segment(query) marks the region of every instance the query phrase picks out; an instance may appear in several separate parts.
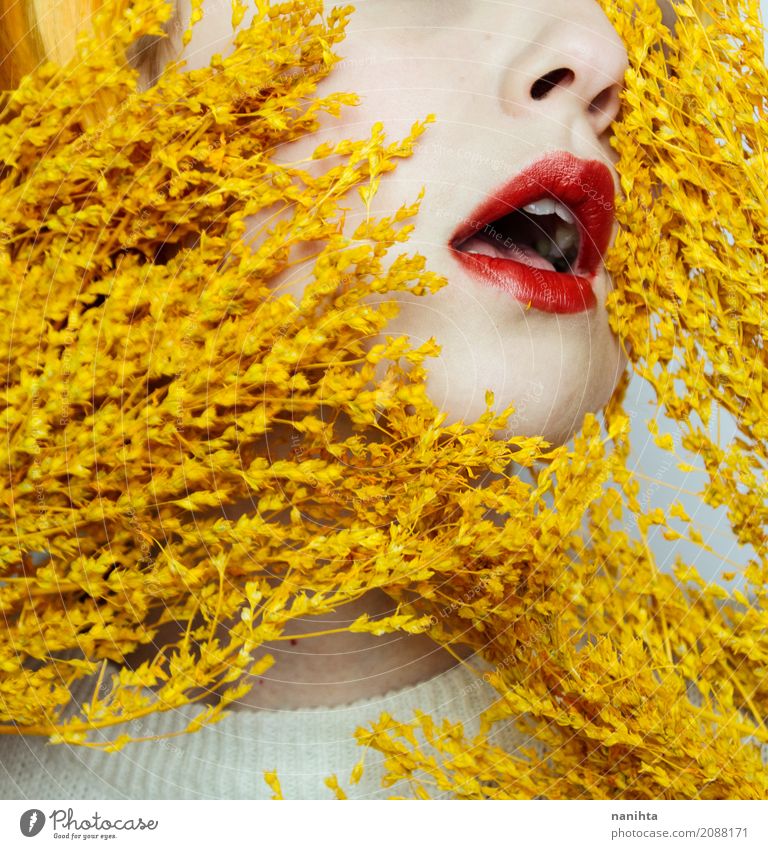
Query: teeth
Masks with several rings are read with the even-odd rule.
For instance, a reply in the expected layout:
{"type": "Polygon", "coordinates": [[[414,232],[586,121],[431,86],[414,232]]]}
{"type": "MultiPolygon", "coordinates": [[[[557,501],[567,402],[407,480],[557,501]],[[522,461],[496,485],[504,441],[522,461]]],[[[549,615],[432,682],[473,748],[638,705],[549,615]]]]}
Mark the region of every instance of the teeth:
{"type": "Polygon", "coordinates": [[[573,214],[563,204],[559,202],[555,202],[555,213],[568,224],[575,224],[575,218],[573,214]]]}
{"type": "Polygon", "coordinates": [[[574,228],[561,225],[557,227],[555,234],[555,242],[562,253],[564,253],[576,243],[577,237],[577,233],[574,228]]]}
{"type": "Polygon", "coordinates": [[[522,208],[524,212],[542,216],[547,215],[556,214],[564,221],[569,224],[575,224],[575,217],[565,205],[550,198],[545,198],[529,203],[522,208]]]}
{"type": "Polygon", "coordinates": [[[523,207],[523,211],[538,215],[547,215],[555,213],[557,203],[552,199],[542,199],[537,201],[530,203],[523,207]]]}

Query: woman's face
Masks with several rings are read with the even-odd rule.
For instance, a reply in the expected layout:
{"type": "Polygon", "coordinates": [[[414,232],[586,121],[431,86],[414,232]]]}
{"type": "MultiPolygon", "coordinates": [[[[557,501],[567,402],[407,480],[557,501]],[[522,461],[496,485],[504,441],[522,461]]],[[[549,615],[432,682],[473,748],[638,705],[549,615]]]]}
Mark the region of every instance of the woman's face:
{"type": "MultiPolygon", "coordinates": [[[[374,121],[382,120],[390,141],[407,135],[414,121],[436,114],[413,154],[383,178],[370,212],[383,215],[414,201],[423,185],[425,193],[410,241],[392,251],[391,262],[402,250],[424,254],[429,269],[444,275],[450,282],[435,294],[420,297],[396,292],[401,312],[384,330],[387,335],[407,334],[415,345],[433,336],[442,349],[439,359],[428,360],[428,394],[451,421],[476,419],[485,409],[485,390],[493,390],[497,411],[514,402],[517,411],[509,421],[510,432],[565,442],[587,413],[607,403],[626,362],[609,327],[604,302],[611,285],[601,257],[615,232],[611,202],[618,187],[609,137],[627,60],[624,46],[595,0],[358,0],[343,42],[335,50],[343,58],[317,92],[356,91],[362,105],[343,109],[339,118],[324,116],[322,130],[275,151],[277,162],[305,159],[320,142],[367,136],[374,121]]],[[[230,0],[203,0],[204,15],[184,53],[189,69],[206,66],[214,53],[231,53],[230,0]]],[[[281,276],[279,286],[299,297],[308,282],[312,259],[281,276]]],[[[348,196],[345,232],[351,235],[366,209],[355,191],[348,196]]],[[[277,221],[266,213],[249,221],[252,232],[277,221]]],[[[183,25],[188,26],[190,10],[184,2],[183,25]]]]}

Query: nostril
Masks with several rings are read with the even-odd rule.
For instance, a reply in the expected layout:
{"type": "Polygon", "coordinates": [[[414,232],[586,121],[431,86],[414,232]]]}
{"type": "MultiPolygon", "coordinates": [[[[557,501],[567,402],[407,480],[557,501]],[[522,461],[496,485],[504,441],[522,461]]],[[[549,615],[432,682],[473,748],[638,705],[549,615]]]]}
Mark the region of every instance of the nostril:
{"type": "Polygon", "coordinates": [[[547,96],[551,90],[558,86],[564,85],[568,85],[573,81],[575,76],[573,71],[567,68],[560,68],[550,72],[536,80],[532,86],[530,92],[532,99],[536,100],[540,100],[547,96]]]}
{"type": "Polygon", "coordinates": [[[618,98],[619,86],[612,85],[602,90],[590,103],[588,108],[590,113],[600,115],[610,113],[615,111],[618,104],[618,98]]]}

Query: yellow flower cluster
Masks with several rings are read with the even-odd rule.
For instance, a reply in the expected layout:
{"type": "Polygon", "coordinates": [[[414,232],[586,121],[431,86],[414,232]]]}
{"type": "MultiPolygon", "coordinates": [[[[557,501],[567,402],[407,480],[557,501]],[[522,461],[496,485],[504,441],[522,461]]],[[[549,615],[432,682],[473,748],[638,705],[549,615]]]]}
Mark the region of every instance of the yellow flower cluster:
{"type": "MultiPolygon", "coordinates": [[[[623,193],[618,209],[621,231],[608,261],[618,287],[610,302],[612,324],[627,346],[635,373],[654,387],[660,409],[685,430],[676,458],[698,476],[701,501],[726,509],[737,540],[757,552],[744,569],[747,594],[705,584],[693,566],[678,562],[675,576],[660,572],[648,542],[650,528],[703,545],[702,533],[679,504],[667,516],[640,504],[637,477],[628,469],[629,423],[618,392],[601,421],[590,415],[572,445],[552,449],[539,438],[494,439],[513,409],[465,423],[448,426],[424,392],[424,361],[439,352],[431,342],[414,349],[399,338],[366,348],[397,310],[393,300],[370,305],[369,292],[429,294],[445,284],[418,255],[403,254],[385,270],[383,255],[407,239],[419,199],[388,217],[364,221],[350,240],[342,236],[340,202],[354,189],[365,199],[428,128],[429,115],[405,139],[390,143],[376,124],[368,138],[318,148],[324,171],[272,163],[268,151],[317,128],[320,116],[357,101],[353,93],[316,98],[315,85],[332,70],[352,7],[326,11],[319,0],[254,4],[259,12],[232,55],[188,74],[169,67],[151,90],[136,92],[136,72],[124,64],[125,48],[143,33],[156,32],[169,10],[145,0],[110,0],[95,21],[102,38],[84,39],[71,65],[44,64],[0,100],[0,361],[6,387],[0,501],[4,519],[0,555],[0,730],[93,746],[88,731],[198,700],[208,688],[224,694],[186,729],[222,719],[222,710],[249,689],[241,674],[263,672],[273,660],[251,654],[298,616],[323,613],[379,587],[399,602],[392,618],[353,623],[352,630],[425,632],[447,648],[466,642],[488,660],[499,700],[484,713],[478,739],[436,716],[389,717],[356,732],[359,742],[386,753],[387,783],[407,778],[420,798],[448,791],[465,798],[767,798],[768,786],[759,746],[768,743],[768,630],[766,524],[765,280],[768,245],[765,73],[758,0],[698,2],[681,0],[675,36],[663,28],[655,0],[620,0],[604,6],[629,48],[631,63],[616,139],[623,193]],[[148,662],[101,682],[82,715],[63,720],[71,683],[149,643],[168,622],[188,622],[184,637],[148,662]],[[299,302],[270,286],[300,245],[321,242],[307,292],[299,302]],[[244,218],[282,202],[292,217],[249,246],[244,218]],[[517,752],[503,751],[487,740],[495,722],[512,721],[533,743],[517,752]],[[720,410],[734,417],[739,436],[726,450],[716,438],[720,410]],[[254,507],[237,520],[224,518],[221,508],[248,497],[254,507]],[[234,620],[223,641],[217,626],[234,620]]],[[[360,763],[350,776],[327,778],[337,798],[363,774],[360,763]]],[[[279,775],[265,777],[280,798],[279,775]]],[[[246,8],[234,0],[234,26],[246,8]]]]}

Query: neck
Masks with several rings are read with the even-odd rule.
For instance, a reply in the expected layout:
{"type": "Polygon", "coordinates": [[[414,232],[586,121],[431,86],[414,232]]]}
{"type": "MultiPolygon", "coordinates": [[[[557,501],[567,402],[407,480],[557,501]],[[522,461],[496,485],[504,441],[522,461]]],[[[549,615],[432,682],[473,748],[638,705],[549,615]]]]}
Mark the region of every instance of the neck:
{"type": "MultiPolygon", "coordinates": [[[[251,655],[253,662],[270,653],[276,661],[273,667],[254,679],[251,690],[229,705],[227,709],[238,710],[271,709],[291,710],[306,707],[333,707],[362,699],[380,697],[390,691],[412,686],[436,676],[472,654],[466,646],[457,646],[452,653],[423,634],[394,633],[379,636],[367,633],[355,633],[342,630],[336,633],[322,633],[344,628],[365,612],[373,620],[394,612],[394,602],[380,590],[371,590],[355,601],[338,607],[335,611],[319,616],[296,618],[289,623],[282,638],[261,644],[251,655]]],[[[164,644],[178,642],[185,623],[172,622],[160,627],[153,643],[126,655],[124,662],[128,668],[135,669],[145,662],[151,662],[164,644]]],[[[215,705],[221,694],[217,689],[203,694],[200,690],[198,703],[215,705]]],[[[217,636],[224,644],[230,623],[221,623],[217,636]]],[[[245,674],[241,680],[250,681],[251,677],[245,674]]]]}
{"type": "MultiPolygon", "coordinates": [[[[251,690],[230,705],[230,709],[296,709],[304,707],[333,707],[362,699],[380,696],[390,691],[412,686],[429,679],[454,666],[472,653],[466,646],[457,646],[450,652],[425,635],[401,632],[377,636],[369,633],[356,633],[343,630],[365,612],[372,620],[395,613],[395,602],[381,590],[373,588],[356,600],[339,606],[334,612],[291,620],[281,638],[263,644],[250,654],[254,662],[267,653],[275,658],[274,666],[255,679],[251,690]]],[[[153,645],[138,650],[125,659],[131,669],[154,658],[160,644],[179,639],[178,623],[171,623],[160,629],[153,645]]],[[[252,500],[247,498],[216,511],[233,520],[253,509],[252,500]]],[[[234,622],[221,622],[217,636],[225,644],[227,631],[234,622]]],[[[221,695],[218,691],[211,691],[200,700],[204,703],[215,703],[221,695]]]]}
{"type": "MultiPolygon", "coordinates": [[[[457,664],[457,658],[425,635],[398,633],[379,636],[366,633],[321,633],[345,627],[365,612],[372,620],[394,612],[395,603],[380,590],[371,590],[359,599],[339,607],[331,613],[292,620],[282,639],[266,643],[254,655],[254,659],[269,653],[275,658],[275,665],[255,681],[252,690],[231,705],[233,709],[295,709],[305,707],[333,707],[361,699],[381,696],[389,691],[414,685],[435,676],[457,664]]],[[[457,652],[463,658],[469,652],[457,652]]]]}

